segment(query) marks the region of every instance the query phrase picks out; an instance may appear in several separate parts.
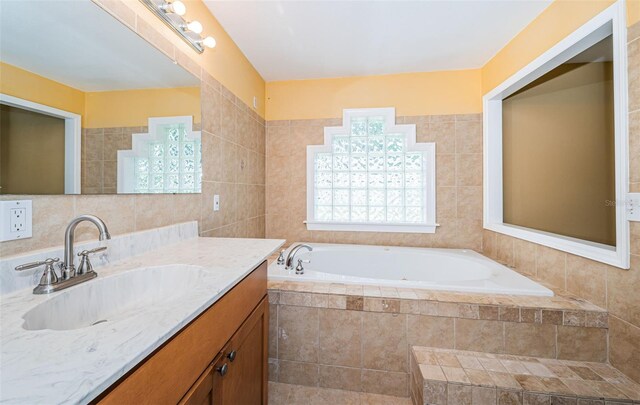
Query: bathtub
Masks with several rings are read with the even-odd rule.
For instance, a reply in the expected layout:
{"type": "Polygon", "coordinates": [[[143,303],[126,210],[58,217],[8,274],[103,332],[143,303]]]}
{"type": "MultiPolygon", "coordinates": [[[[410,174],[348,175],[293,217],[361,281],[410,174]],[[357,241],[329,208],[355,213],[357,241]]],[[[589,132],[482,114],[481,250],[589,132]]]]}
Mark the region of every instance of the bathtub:
{"type": "Polygon", "coordinates": [[[309,243],[313,248],[312,253],[303,248],[295,255],[294,266],[299,259],[311,261],[304,264],[304,275],[296,275],[294,270],[285,270],[285,265],[278,265],[275,261],[268,267],[268,280],[279,281],[288,280],[385,286],[390,287],[413,288],[459,292],[544,296],[553,296],[553,292],[547,288],[508,268],[473,251],[461,249],[445,249],[326,244],[309,243]]]}

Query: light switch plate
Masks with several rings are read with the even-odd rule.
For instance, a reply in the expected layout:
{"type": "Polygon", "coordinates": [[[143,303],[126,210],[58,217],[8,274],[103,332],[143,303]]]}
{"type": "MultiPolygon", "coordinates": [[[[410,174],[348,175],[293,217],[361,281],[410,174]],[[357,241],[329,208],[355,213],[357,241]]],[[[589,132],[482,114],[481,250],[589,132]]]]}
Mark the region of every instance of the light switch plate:
{"type": "Polygon", "coordinates": [[[0,201],[0,241],[7,241],[11,240],[24,239],[32,237],[32,200],[16,200],[14,201],[0,201]]]}
{"type": "Polygon", "coordinates": [[[627,205],[627,220],[632,221],[640,221],[640,193],[628,193],[627,196],[626,207],[627,205]]]}
{"type": "Polygon", "coordinates": [[[217,195],[214,195],[214,201],[213,210],[215,211],[219,211],[220,207],[220,204],[219,195],[215,194],[217,195]]]}

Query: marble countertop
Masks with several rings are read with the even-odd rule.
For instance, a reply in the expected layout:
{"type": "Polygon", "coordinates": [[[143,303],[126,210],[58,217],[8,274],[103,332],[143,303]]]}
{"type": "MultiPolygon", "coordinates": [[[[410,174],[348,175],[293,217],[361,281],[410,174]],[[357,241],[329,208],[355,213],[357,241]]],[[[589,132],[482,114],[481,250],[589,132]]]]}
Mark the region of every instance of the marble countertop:
{"type": "Polygon", "coordinates": [[[47,299],[82,287],[82,284],[50,295],[33,295],[30,289],[3,296],[0,303],[0,404],[63,404],[88,403],[220,298],[283,244],[283,240],[205,238],[193,238],[98,268],[99,278],[121,274],[136,268],[174,264],[198,265],[204,267],[204,274],[195,289],[179,299],[145,307],[143,312],[133,312],[124,317],[92,326],[71,330],[26,330],[22,327],[24,314],[47,299]]]}

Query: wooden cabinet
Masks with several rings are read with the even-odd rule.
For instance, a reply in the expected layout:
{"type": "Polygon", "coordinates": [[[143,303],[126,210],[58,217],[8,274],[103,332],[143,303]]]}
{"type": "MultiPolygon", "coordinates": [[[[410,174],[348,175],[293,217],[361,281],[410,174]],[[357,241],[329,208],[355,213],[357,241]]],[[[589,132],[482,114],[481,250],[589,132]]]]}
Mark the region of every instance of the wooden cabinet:
{"type": "Polygon", "coordinates": [[[225,348],[223,355],[214,365],[214,387],[218,401],[214,405],[267,404],[266,396],[267,390],[267,351],[264,343],[268,341],[268,300],[265,298],[234,336],[225,348]]]}
{"type": "Polygon", "coordinates": [[[268,310],[267,287],[267,267],[265,261],[214,304],[92,402],[108,405],[133,404],[235,405],[267,405],[268,310]]]}

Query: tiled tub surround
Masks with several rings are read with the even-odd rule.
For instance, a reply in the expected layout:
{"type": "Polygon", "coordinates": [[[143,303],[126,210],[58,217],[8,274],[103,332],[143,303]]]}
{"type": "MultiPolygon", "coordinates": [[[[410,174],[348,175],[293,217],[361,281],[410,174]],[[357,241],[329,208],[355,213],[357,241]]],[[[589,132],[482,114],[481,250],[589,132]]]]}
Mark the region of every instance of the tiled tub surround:
{"type": "MultiPolygon", "coordinates": [[[[450,115],[444,116],[398,117],[398,123],[417,123],[417,135],[420,142],[436,141],[437,181],[437,220],[443,225],[433,234],[398,234],[307,231],[303,223],[306,213],[305,147],[309,144],[319,144],[323,142],[322,130],[324,126],[340,125],[341,119],[276,121],[267,121],[267,236],[285,238],[289,241],[304,240],[313,242],[432,247],[457,247],[482,250],[484,254],[528,276],[533,276],[549,284],[559,287],[608,310],[610,317],[610,335],[609,356],[611,363],[636,381],[640,382],[640,295],[636,291],[640,281],[640,224],[631,222],[631,269],[623,270],[549,248],[488,231],[482,231],[482,126],[480,115],[450,115]]],[[[640,192],[640,22],[628,27],[627,39],[628,43],[630,192],[640,192]]]]}
{"type": "Polygon", "coordinates": [[[604,310],[557,289],[554,297],[465,294],[414,289],[401,289],[356,285],[269,281],[270,314],[270,379],[277,382],[401,396],[409,396],[409,355],[412,345],[551,358],[603,362],[607,360],[608,316],[604,310]]]}
{"type": "MultiPolygon", "coordinates": [[[[350,284],[363,284],[384,287],[418,288],[442,291],[543,296],[552,296],[553,292],[547,288],[524,276],[471,250],[459,249],[414,248],[379,246],[321,244],[314,243],[305,245],[312,247],[312,252],[304,249],[296,254],[295,259],[309,262],[304,265],[304,274],[295,274],[295,270],[287,270],[285,266],[272,263],[269,267],[269,280],[277,280],[330,282],[350,284]]],[[[291,247],[284,255],[291,254],[291,247]]]]}
{"type": "Polygon", "coordinates": [[[179,305],[174,301],[160,302],[136,312],[131,311],[128,316],[97,324],[91,327],[61,331],[44,330],[32,331],[23,329],[22,315],[50,297],[66,294],[77,288],[82,288],[92,282],[49,295],[34,295],[28,288],[3,296],[0,305],[0,317],[2,324],[0,331],[2,367],[0,378],[0,402],[29,404],[42,403],[87,403],[128,371],[221,297],[284,242],[280,240],[204,238],[195,237],[116,262],[101,268],[99,278],[116,276],[134,268],[175,264],[195,265],[202,267],[202,275],[194,289],[180,299],[179,305]]]}
{"type": "Polygon", "coordinates": [[[306,218],[306,145],[323,145],[323,127],[328,126],[341,126],[342,118],[332,119],[273,121],[267,121],[267,202],[266,235],[271,238],[275,237],[286,239],[290,242],[298,240],[322,243],[341,243],[398,246],[463,248],[480,251],[482,247],[482,123],[480,114],[465,115],[442,115],[397,117],[396,124],[416,124],[416,142],[436,142],[437,222],[441,225],[434,234],[308,231],[303,222],[306,218]]]}
{"type": "MultiPolygon", "coordinates": [[[[0,200],[33,199],[33,238],[0,243],[0,257],[19,254],[34,250],[58,246],[62,243],[64,228],[74,216],[87,213],[95,214],[105,221],[113,236],[194,220],[198,221],[200,236],[242,237],[265,237],[265,120],[211,75],[211,69],[202,58],[196,59],[191,49],[141,4],[119,0],[95,0],[95,2],[200,80],[203,174],[202,194],[158,195],[93,195],[59,196],[26,195],[14,196],[0,195],[0,200]],[[213,194],[219,194],[221,199],[220,211],[213,212],[213,194]],[[233,201],[244,201],[234,205],[233,201]]],[[[81,225],[76,234],[79,240],[94,240],[98,237],[93,227],[81,225]]]]}
{"type": "Polygon", "coordinates": [[[461,404],[476,405],[556,404],[607,405],[636,404],[640,403],[640,386],[610,365],[601,363],[569,361],[522,356],[496,355],[466,351],[414,347],[411,351],[411,398],[414,405],[457,405],[461,404]]]}

